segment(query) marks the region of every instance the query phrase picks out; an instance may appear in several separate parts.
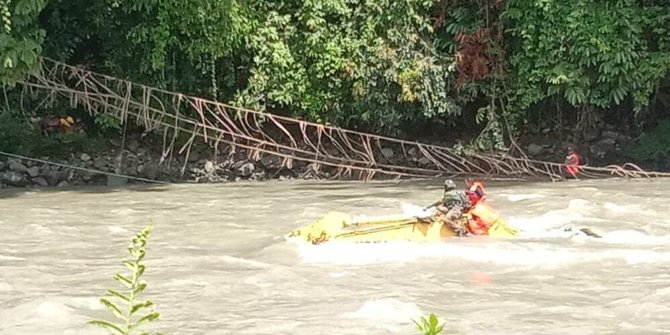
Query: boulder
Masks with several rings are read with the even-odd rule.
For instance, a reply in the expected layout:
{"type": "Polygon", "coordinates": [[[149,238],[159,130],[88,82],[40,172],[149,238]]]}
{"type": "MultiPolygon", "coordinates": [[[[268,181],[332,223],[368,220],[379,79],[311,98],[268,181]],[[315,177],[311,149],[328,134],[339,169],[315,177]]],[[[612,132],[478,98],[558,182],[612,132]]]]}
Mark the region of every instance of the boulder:
{"type": "Polygon", "coordinates": [[[61,181],[67,179],[68,175],[68,173],[64,171],[55,170],[51,169],[49,169],[42,172],[42,176],[49,182],[49,185],[56,185],[61,181]]]}
{"type": "Polygon", "coordinates": [[[84,162],[87,162],[91,160],[91,156],[90,155],[86,153],[82,153],[80,156],[80,160],[84,162]]]}
{"type": "Polygon", "coordinates": [[[159,172],[159,168],[156,164],[147,163],[142,165],[138,166],[138,172],[141,177],[152,180],[156,180],[158,177],[159,172]]]}
{"type": "Polygon", "coordinates": [[[9,169],[14,172],[21,173],[26,173],[28,169],[27,166],[18,161],[12,160],[9,164],[9,169]]]}
{"type": "Polygon", "coordinates": [[[27,169],[27,174],[32,178],[39,176],[40,172],[40,168],[36,166],[34,166],[27,169]]]}
{"type": "Polygon", "coordinates": [[[133,139],[129,139],[127,143],[126,144],[127,149],[132,152],[137,152],[139,148],[139,144],[137,140],[133,139]]]}
{"type": "Polygon", "coordinates": [[[217,169],[215,164],[214,163],[214,162],[207,160],[204,164],[204,171],[209,174],[215,174],[217,169]]]}
{"type": "Polygon", "coordinates": [[[85,182],[88,182],[95,179],[96,178],[102,174],[100,174],[90,171],[84,171],[80,173],[82,178],[85,182]]]}
{"type": "Polygon", "coordinates": [[[598,139],[600,136],[600,130],[591,128],[590,128],[583,131],[583,138],[585,142],[591,142],[598,139]]]}
{"type": "Polygon", "coordinates": [[[383,148],[381,151],[382,156],[387,159],[391,159],[394,155],[394,151],[390,148],[383,148]]]}
{"type": "Polygon", "coordinates": [[[544,149],[544,147],[535,143],[532,143],[528,145],[527,151],[530,156],[536,156],[540,154],[544,149]]]}
{"type": "Polygon", "coordinates": [[[102,157],[96,157],[93,164],[94,168],[99,169],[97,170],[102,170],[108,167],[108,162],[106,158],[102,157]]]}
{"type": "Polygon", "coordinates": [[[603,130],[601,136],[605,139],[611,139],[615,140],[619,138],[621,135],[618,133],[614,131],[607,130],[603,130]]]}
{"type": "Polygon", "coordinates": [[[602,139],[596,143],[597,145],[606,146],[610,146],[614,147],[616,143],[616,139],[614,138],[604,138],[602,139]]]}
{"type": "Polygon", "coordinates": [[[428,166],[432,163],[431,160],[426,157],[421,157],[418,161],[419,166],[424,167],[428,166]]]}
{"type": "Polygon", "coordinates": [[[251,176],[255,169],[255,165],[251,162],[245,162],[238,167],[237,170],[238,175],[243,177],[247,177],[251,176]]]}
{"type": "Polygon", "coordinates": [[[189,153],[188,160],[189,163],[193,163],[199,161],[201,158],[201,154],[194,150],[189,153]]]}
{"type": "Polygon", "coordinates": [[[8,171],[4,173],[3,173],[0,178],[0,182],[2,182],[5,184],[18,187],[23,187],[28,185],[29,183],[28,179],[26,178],[24,174],[14,171],[8,171]]]}
{"type": "Polygon", "coordinates": [[[418,157],[419,151],[416,147],[413,147],[408,150],[408,155],[412,157],[418,157]]]}
{"type": "Polygon", "coordinates": [[[31,178],[31,180],[34,184],[42,187],[46,187],[50,185],[48,184],[47,180],[45,178],[40,176],[40,177],[31,178]]]}
{"type": "Polygon", "coordinates": [[[279,169],[281,166],[281,158],[277,156],[271,155],[264,155],[260,160],[261,165],[262,165],[267,169],[279,169]]]}

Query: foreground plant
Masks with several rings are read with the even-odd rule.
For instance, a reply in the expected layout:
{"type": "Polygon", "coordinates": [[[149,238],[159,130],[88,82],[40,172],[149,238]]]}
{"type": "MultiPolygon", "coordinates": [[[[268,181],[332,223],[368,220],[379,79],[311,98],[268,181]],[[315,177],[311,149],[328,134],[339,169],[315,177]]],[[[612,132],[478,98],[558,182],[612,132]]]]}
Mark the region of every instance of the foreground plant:
{"type": "Polygon", "coordinates": [[[428,318],[424,317],[420,318],[421,323],[413,320],[413,321],[417,326],[418,330],[425,335],[437,335],[442,333],[444,325],[439,325],[437,316],[435,314],[431,313],[428,318]]]}
{"type": "MultiPolygon", "coordinates": [[[[151,225],[136,235],[128,249],[130,257],[122,261],[131,274],[125,275],[120,273],[115,275],[114,279],[124,287],[124,291],[107,290],[105,296],[100,299],[101,303],[108,308],[119,321],[115,323],[103,320],[92,320],[87,323],[104,328],[113,334],[124,335],[134,334],[138,330],[141,325],[158,319],[160,314],[157,312],[153,311],[153,302],[149,300],[139,301],[138,296],[145,290],[147,285],[145,281],[140,279],[146,269],[142,262],[146,253],[146,242],[153,228],[151,225]],[[141,315],[145,309],[150,309],[146,314],[141,315]]],[[[147,331],[140,334],[149,334],[147,331]]]]}

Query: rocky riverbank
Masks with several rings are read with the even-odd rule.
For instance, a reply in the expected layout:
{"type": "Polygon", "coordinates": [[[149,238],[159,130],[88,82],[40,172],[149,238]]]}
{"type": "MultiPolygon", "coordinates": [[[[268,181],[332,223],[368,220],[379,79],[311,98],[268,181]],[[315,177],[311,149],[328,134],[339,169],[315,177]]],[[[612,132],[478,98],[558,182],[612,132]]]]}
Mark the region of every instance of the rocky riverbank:
{"type": "Polygon", "coordinates": [[[204,158],[196,152],[191,154],[188,162],[183,162],[180,158],[175,158],[170,165],[166,162],[160,163],[160,154],[150,154],[147,150],[135,146],[134,150],[110,150],[100,154],[95,154],[83,152],[74,154],[68,159],[54,159],[50,157],[35,157],[38,160],[0,157],[0,188],[17,187],[63,187],[85,185],[96,185],[119,186],[135,183],[149,183],[153,181],[166,182],[192,182],[196,183],[250,180],[281,179],[328,177],[313,171],[308,164],[296,164],[290,169],[282,169],[280,159],[276,157],[265,157],[258,161],[249,160],[241,153],[217,158],[204,158]]]}
{"type": "MultiPolygon", "coordinates": [[[[328,178],[335,172],[327,169],[315,169],[309,164],[295,160],[291,168],[282,167],[281,157],[265,156],[258,160],[249,160],[244,150],[215,157],[207,150],[194,150],[190,153],[188,161],[184,162],[182,156],[175,156],[171,162],[161,161],[161,145],[138,139],[129,139],[122,150],[119,142],[111,141],[112,145],[104,150],[94,152],[78,152],[65,159],[56,159],[47,156],[36,157],[39,161],[24,159],[0,157],[0,188],[17,187],[62,187],[84,185],[96,185],[119,186],[131,183],[146,183],[154,181],[167,182],[192,182],[197,183],[228,182],[244,180],[328,178]]],[[[524,135],[520,143],[530,158],[545,161],[562,162],[568,149],[575,148],[583,158],[582,164],[601,166],[611,164],[622,164],[627,161],[625,152],[632,141],[630,137],[616,131],[613,126],[606,126],[602,129],[581,134],[578,138],[573,135],[563,136],[567,131],[548,128],[538,128],[535,132],[524,135]]],[[[395,154],[391,148],[383,148],[379,160],[394,163],[395,154]]],[[[415,165],[424,168],[430,161],[415,152],[409,152],[415,165]]]]}
{"type": "Polygon", "coordinates": [[[634,141],[630,136],[618,131],[614,125],[606,124],[597,129],[592,129],[576,134],[572,128],[529,127],[530,131],[522,138],[521,143],[528,156],[536,160],[562,163],[570,147],[575,150],[582,156],[582,164],[597,166],[604,166],[612,164],[623,164],[630,161],[626,153],[634,141]]]}

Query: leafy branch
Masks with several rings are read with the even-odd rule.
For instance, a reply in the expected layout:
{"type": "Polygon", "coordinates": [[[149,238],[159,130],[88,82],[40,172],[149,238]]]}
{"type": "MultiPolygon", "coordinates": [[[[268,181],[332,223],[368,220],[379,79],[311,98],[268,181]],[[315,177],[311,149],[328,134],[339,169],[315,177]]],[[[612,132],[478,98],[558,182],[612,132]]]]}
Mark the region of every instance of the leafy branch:
{"type": "MultiPolygon", "coordinates": [[[[118,273],[113,278],[124,287],[124,291],[107,290],[106,295],[99,300],[119,321],[115,323],[104,320],[92,320],[87,323],[106,329],[112,334],[125,335],[133,334],[138,330],[141,325],[159,319],[160,313],[153,311],[154,303],[150,300],[138,301],[138,296],[146,289],[147,283],[141,277],[145,271],[145,266],[142,262],[146,254],[146,242],[153,228],[151,224],[135,236],[128,250],[131,257],[123,260],[123,263],[130,273],[126,275],[118,273]],[[141,315],[145,309],[150,309],[146,314],[141,315]]],[[[149,334],[147,331],[140,334],[149,334]]]]}

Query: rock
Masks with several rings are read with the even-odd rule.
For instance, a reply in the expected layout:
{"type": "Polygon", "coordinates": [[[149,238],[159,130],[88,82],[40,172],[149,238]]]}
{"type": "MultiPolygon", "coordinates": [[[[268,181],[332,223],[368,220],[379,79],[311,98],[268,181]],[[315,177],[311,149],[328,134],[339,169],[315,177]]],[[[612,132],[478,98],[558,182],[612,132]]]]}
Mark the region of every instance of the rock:
{"type": "Polygon", "coordinates": [[[23,174],[15,171],[7,171],[1,175],[0,180],[4,183],[8,185],[19,187],[21,187],[25,186],[29,184],[29,182],[23,174]]]}
{"type": "Polygon", "coordinates": [[[9,163],[9,169],[12,171],[20,173],[26,173],[28,169],[25,165],[17,161],[14,161],[14,160],[9,163]]]}
{"type": "Polygon", "coordinates": [[[31,181],[36,185],[43,187],[45,187],[49,186],[48,182],[47,181],[44,177],[34,177],[36,178],[31,178],[31,181]]]}
{"type": "Polygon", "coordinates": [[[596,158],[601,160],[606,158],[610,156],[615,150],[615,141],[611,139],[604,139],[594,144],[589,146],[589,150],[596,158]]]}
{"type": "Polygon", "coordinates": [[[152,180],[156,180],[158,178],[159,170],[158,166],[154,164],[146,164],[138,166],[138,172],[141,177],[152,180]]]}
{"type": "Polygon", "coordinates": [[[64,180],[68,177],[68,173],[64,171],[60,171],[51,169],[48,169],[42,173],[42,176],[46,178],[50,185],[57,185],[60,181],[64,180]]]}
{"type": "Polygon", "coordinates": [[[39,176],[40,172],[40,168],[36,166],[34,166],[27,169],[27,174],[32,178],[39,176]]]}
{"type": "Polygon", "coordinates": [[[99,176],[100,176],[100,174],[90,171],[84,171],[80,173],[82,178],[85,182],[88,182],[94,179],[99,176]]]}
{"type": "Polygon", "coordinates": [[[196,151],[191,151],[189,154],[188,158],[188,162],[191,163],[193,163],[198,161],[201,159],[201,155],[196,151]]]}
{"type": "Polygon", "coordinates": [[[216,166],[214,163],[214,162],[207,160],[204,164],[204,171],[209,174],[215,174],[216,172],[216,166]]]}
{"type": "Polygon", "coordinates": [[[281,166],[281,160],[282,159],[277,156],[271,155],[264,155],[260,160],[260,164],[264,166],[267,169],[279,169],[281,166]]]}
{"type": "Polygon", "coordinates": [[[61,181],[55,186],[58,187],[68,187],[70,185],[68,181],[64,180],[62,181],[61,181]]]}
{"type": "Polygon", "coordinates": [[[261,170],[257,170],[253,172],[250,177],[251,180],[264,180],[266,176],[265,171],[261,170]]]}
{"type": "Polygon", "coordinates": [[[387,159],[389,159],[393,157],[394,155],[394,151],[390,148],[383,148],[381,151],[382,156],[387,159]]]}
{"type": "Polygon", "coordinates": [[[614,138],[604,138],[602,139],[596,143],[596,144],[604,146],[610,146],[614,147],[616,143],[616,139],[614,138]]]}
{"type": "Polygon", "coordinates": [[[419,166],[424,167],[430,165],[432,163],[431,160],[426,157],[421,157],[418,161],[419,166]]]}
{"type": "Polygon", "coordinates": [[[138,150],[137,148],[137,155],[140,156],[147,156],[147,150],[143,148],[139,148],[138,150]]]}
{"type": "Polygon", "coordinates": [[[108,162],[106,158],[102,157],[96,157],[94,160],[93,166],[97,169],[100,170],[107,168],[108,164],[108,162]]]}
{"type": "Polygon", "coordinates": [[[412,157],[418,157],[419,150],[417,148],[413,147],[408,150],[408,155],[412,157]]]}
{"type": "Polygon", "coordinates": [[[611,139],[615,140],[619,138],[621,135],[618,133],[613,131],[605,130],[604,132],[603,130],[601,136],[605,139],[611,139]]]}
{"type": "Polygon", "coordinates": [[[86,162],[91,160],[91,156],[90,155],[86,153],[82,153],[80,156],[80,160],[86,162]]]}
{"type": "Polygon", "coordinates": [[[139,147],[139,145],[138,141],[134,139],[130,139],[127,143],[127,149],[132,152],[137,152],[139,147]]]}
{"type": "Polygon", "coordinates": [[[544,149],[543,146],[534,143],[530,143],[532,144],[529,144],[527,150],[529,155],[532,156],[536,156],[540,154],[544,149]]]}
{"type": "Polygon", "coordinates": [[[246,162],[237,168],[238,175],[239,175],[243,177],[249,177],[253,173],[255,169],[255,165],[254,164],[250,162],[246,162]]]}
{"type": "Polygon", "coordinates": [[[584,141],[589,142],[591,142],[599,138],[600,136],[600,131],[597,129],[591,129],[591,128],[583,131],[583,135],[584,141]]]}
{"type": "Polygon", "coordinates": [[[40,169],[40,173],[43,175],[47,173],[51,170],[51,165],[45,163],[41,165],[40,169]]]}
{"type": "Polygon", "coordinates": [[[128,179],[126,177],[122,177],[113,175],[107,175],[107,186],[112,187],[123,186],[127,184],[128,183],[128,179]]]}

